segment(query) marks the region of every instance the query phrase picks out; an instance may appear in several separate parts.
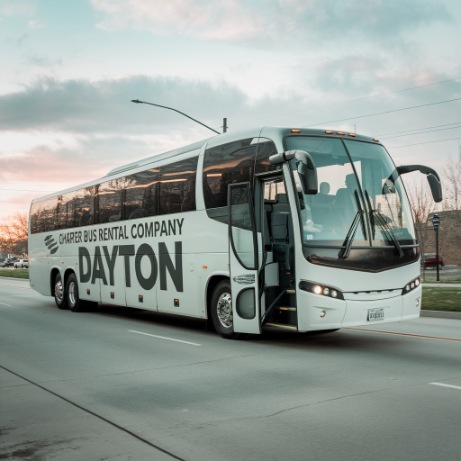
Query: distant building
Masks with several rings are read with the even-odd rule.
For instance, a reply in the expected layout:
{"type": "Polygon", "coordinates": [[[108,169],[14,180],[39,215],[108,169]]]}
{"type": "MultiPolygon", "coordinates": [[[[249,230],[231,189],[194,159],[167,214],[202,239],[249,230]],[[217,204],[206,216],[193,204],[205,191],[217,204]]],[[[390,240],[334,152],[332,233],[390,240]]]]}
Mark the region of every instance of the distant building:
{"type": "MultiPolygon", "coordinates": [[[[461,265],[461,210],[451,210],[447,211],[437,212],[440,219],[439,236],[439,254],[442,255],[445,265],[461,265]]],[[[425,233],[426,235],[424,248],[422,251],[425,253],[436,253],[435,242],[435,233],[432,222],[433,213],[429,215],[426,225],[425,233]]]]}

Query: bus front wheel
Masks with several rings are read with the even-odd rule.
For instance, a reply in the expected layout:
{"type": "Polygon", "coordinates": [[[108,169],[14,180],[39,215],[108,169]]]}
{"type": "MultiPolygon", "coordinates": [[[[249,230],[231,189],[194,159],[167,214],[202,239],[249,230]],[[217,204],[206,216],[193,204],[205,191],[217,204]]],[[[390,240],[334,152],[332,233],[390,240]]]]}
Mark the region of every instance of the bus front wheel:
{"type": "Polygon", "coordinates": [[[67,300],[65,295],[64,284],[61,276],[60,273],[57,273],[54,282],[54,292],[55,302],[58,308],[61,309],[68,309],[67,300]]]}
{"type": "Polygon", "coordinates": [[[217,333],[221,335],[223,338],[236,339],[239,335],[238,333],[234,333],[233,326],[232,301],[230,283],[226,280],[221,282],[215,287],[211,300],[211,317],[213,325],[217,333]]]}

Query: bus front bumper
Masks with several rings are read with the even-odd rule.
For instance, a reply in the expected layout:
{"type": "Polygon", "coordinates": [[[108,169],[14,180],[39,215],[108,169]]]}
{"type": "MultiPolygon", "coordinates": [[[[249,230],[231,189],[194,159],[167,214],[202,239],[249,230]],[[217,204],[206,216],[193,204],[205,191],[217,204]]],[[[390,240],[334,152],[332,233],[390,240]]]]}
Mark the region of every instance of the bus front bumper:
{"type": "Polygon", "coordinates": [[[331,298],[306,292],[300,293],[298,301],[298,331],[314,331],[336,329],[347,327],[360,326],[414,319],[420,316],[422,289],[420,287],[402,296],[400,291],[396,294],[374,294],[364,293],[359,296],[345,296],[344,300],[331,298]]]}

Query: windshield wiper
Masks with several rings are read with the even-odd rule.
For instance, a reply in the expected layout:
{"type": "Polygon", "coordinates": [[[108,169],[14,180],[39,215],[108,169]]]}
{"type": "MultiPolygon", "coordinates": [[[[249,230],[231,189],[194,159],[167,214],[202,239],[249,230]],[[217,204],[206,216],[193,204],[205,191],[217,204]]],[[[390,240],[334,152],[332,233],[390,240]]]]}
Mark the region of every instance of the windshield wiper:
{"type": "Polygon", "coordinates": [[[367,191],[365,191],[366,196],[368,204],[370,210],[369,214],[372,231],[372,235],[373,241],[375,238],[375,229],[377,224],[388,239],[387,240],[391,242],[397,251],[398,251],[399,257],[403,257],[404,253],[402,249],[400,244],[386,221],[385,217],[377,210],[373,209],[369,195],[367,191]]]}
{"type": "Polygon", "coordinates": [[[346,259],[349,255],[352,243],[356,234],[359,223],[359,221],[362,227],[362,232],[366,240],[367,236],[366,228],[364,220],[364,211],[361,205],[358,195],[357,191],[355,191],[354,194],[358,209],[355,215],[354,219],[350,228],[343,243],[342,247],[337,256],[341,259],[346,259]]]}
{"type": "Polygon", "coordinates": [[[346,259],[349,255],[352,243],[359,225],[359,224],[363,218],[363,210],[358,210],[355,215],[354,219],[350,228],[343,243],[342,247],[337,256],[341,259],[346,259]]]}
{"type": "Polygon", "coordinates": [[[375,210],[371,210],[371,215],[375,217],[378,225],[381,229],[389,241],[393,244],[395,248],[398,252],[399,257],[403,257],[404,253],[400,244],[383,216],[379,211],[375,210]]]}

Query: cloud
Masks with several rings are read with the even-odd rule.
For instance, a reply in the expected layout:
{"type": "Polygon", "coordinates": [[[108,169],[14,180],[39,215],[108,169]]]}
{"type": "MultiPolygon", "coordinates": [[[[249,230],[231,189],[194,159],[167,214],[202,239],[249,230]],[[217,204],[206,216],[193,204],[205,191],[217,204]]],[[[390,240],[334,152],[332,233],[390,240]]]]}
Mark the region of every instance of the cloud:
{"type": "MultiPolygon", "coordinates": [[[[266,30],[271,27],[265,20],[264,15],[258,13],[258,9],[254,6],[249,6],[240,1],[232,0],[225,0],[218,2],[203,0],[171,0],[167,2],[160,0],[145,1],[141,0],[92,0],[93,7],[104,15],[99,27],[107,29],[115,29],[126,28],[148,30],[160,35],[182,35],[213,39],[236,41],[243,41],[266,35],[266,30]]],[[[260,2],[252,2],[258,6],[260,2]]]]}
{"type": "Polygon", "coordinates": [[[89,152],[84,155],[77,155],[80,153],[77,149],[73,150],[63,149],[53,149],[46,145],[38,145],[24,152],[13,155],[2,155],[0,158],[0,179],[3,184],[19,182],[28,183],[52,182],[61,183],[70,180],[76,176],[82,177],[84,173],[88,171],[88,164],[91,154],[89,152]]]}
{"type": "MultiPolygon", "coordinates": [[[[300,83],[258,100],[252,100],[236,87],[225,83],[218,85],[207,82],[177,78],[137,76],[99,81],[41,79],[21,91],[0,96],[0,134],[11,137],[13,133],[23,133],[21,138],[35,132],[40,143],[38,132],[51,138],[79,139],[86,136],[101,139],[116,133],[120,136],[137,138],[147,135],[154,137],[182,137],[186,143],[213,135],[209,130],[172,111],[141,104],[130,103],[132,99],[139,99],[177,109],[221,132],[222,117],[227,117],[232,131],[256,125],[269,124],[289,125],[294,124],[307,126],[325,121],[370,114],[456,98],[461,92],[461,81],[453,80],[438,85],[427,83],[447,80],[447,75],[415,67],[406,73],[391,68],[376,58],[346,56],[319,63],[311,68],[300,66],[297,70],[300,83]]],[[[409,128],[417,128],[416,112],[408,112],[409,128]]],[[[369,121],[371,132],[382,132],[382,127],[374,128],[373,123],[378,123],[378,117],[370,117],[369,121]]],[[[446,104],[440,107],[448,114],[457,107],[446,104]]],[[[427,109],[422,108],[418,112],[422,117],[427,109]]],[[[3,142],[1,149],[5,152],[7,143],[3,142]]],[[[407,114],[399,113],[400,121],[407,114]]],[[[427,108],[435,112],[437,107],[427,108]]],[[[362,117],[360,126],[366,121],[362,117]]]]}
{"type": "Polygon", "coordinates": [[[41,29],[47,26],[43,23],[39,21],[35,20],[29,20],[27,25],[29,29],[35,30],[37,29],[41,29]]]}
{"type": "Polygon", "coordinates": [[[362,39],[361,47],[370,42],[386,40],[386,47],[397,41],[402,45],[401,35],[409,33],[422,25],[451,21],[450,16],[442,2],[437,0],[403,0],[399,1],[375,0],[360,2],[353,0],[344,0],[340,4],[335,0],[306,0],[302,2],[291,0],[277,0],[269,2],[262,0],[254,0],[250,3],[244,0],[225,0],[218,2],[211,0],[124,0],[92,0],[92,5],[103,16],[98,26],[108,30],[127,29],[144,30],[161,36],[188,36],[200,39],[210,39],[236,43],[254,44],[266,46],[283,45],[289,42],[300,47],[331,43],[340,44],[351,38],[362,39]]]}
{"type": "Polygon", "coordinates": [[[47,143],[32,144],[32,140],[28,140],[31,147],[0,153],[0,182],[3,188],[16,188],[15,184],[22,184],[21,189],[30,189],[32,183],[36,189],[60,190],[81,183],[85,183],[106,175],[113,168],[153,155],[173,149],[191,142],[183,132],[169,134],[136,136],[130,136],[125,133],[101,135],[100,134],[76,135],[71,139],[61,138],[50,139],[47,143]],[[46,183],[46,187],[39,185],[46,183]]]}
{"type": "Polygon", "coordinates": [[[92,82],[85,80],[74,80],[60,81],[50,78],[44,78],[27,87],[23,91],[0,96],[0,130],[53,130],[77,133],[108,133],[122,130],[127,133],[140,132],[145,133],[147,129],[154,133],[161,133],[167,125],[187,126],[185,119],[181,116],[159,109],[130,103],[132,99],[140,99],[175,108],[213,127],[221,125],[220,117],[227,106],[240,107],[245,106],[245,98],[242,92],[233,87],[223,84],[217,89],[210,83],[173,78],[135,76],[123,79],[92,82]]]}
{"type": "Polygon", "coordinates": [[[31,14],[35,11],[35,7],[31,1],[27,0],[3,0],[0,4],[0,15],[8,17],[27,15],[31,14]]]}

